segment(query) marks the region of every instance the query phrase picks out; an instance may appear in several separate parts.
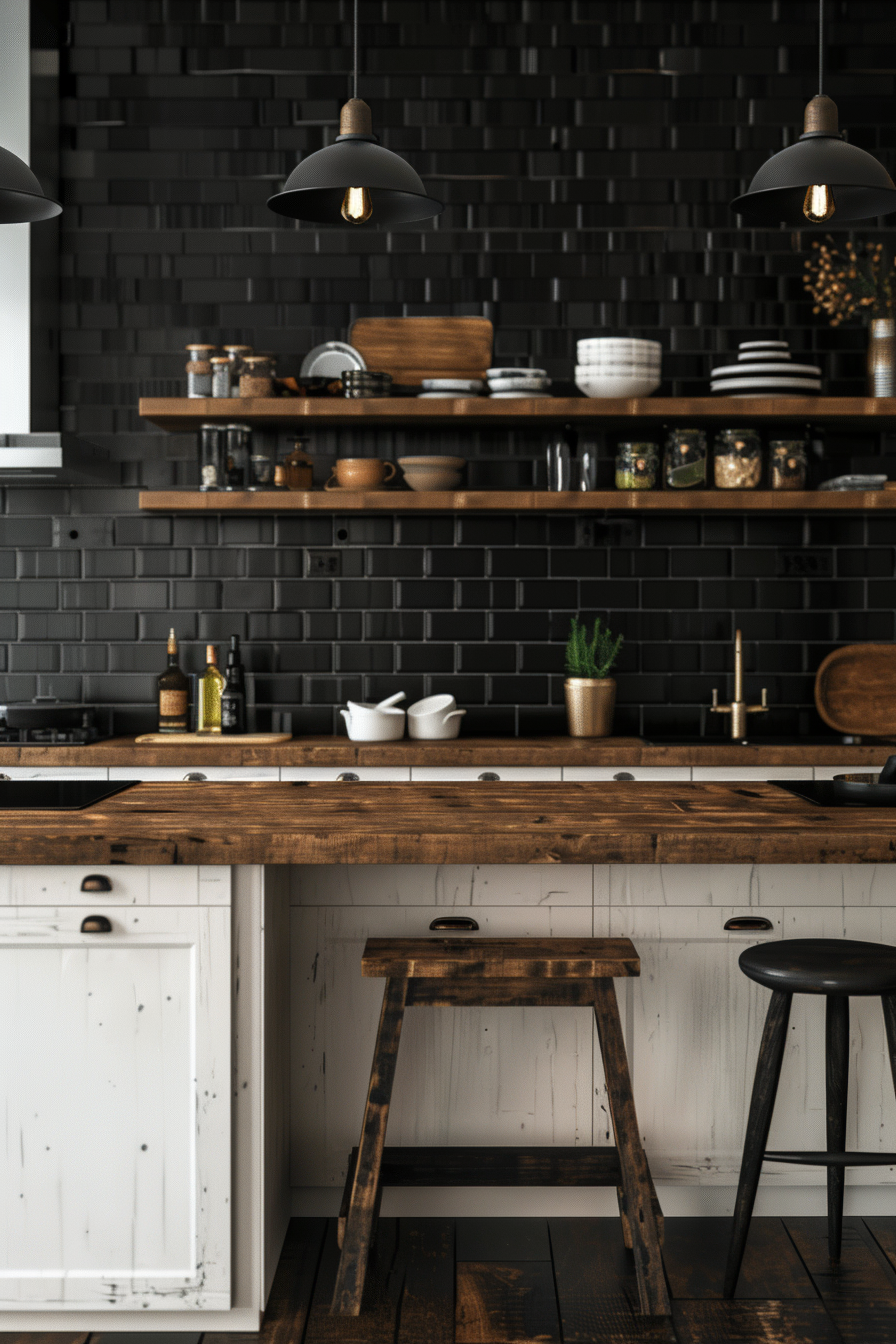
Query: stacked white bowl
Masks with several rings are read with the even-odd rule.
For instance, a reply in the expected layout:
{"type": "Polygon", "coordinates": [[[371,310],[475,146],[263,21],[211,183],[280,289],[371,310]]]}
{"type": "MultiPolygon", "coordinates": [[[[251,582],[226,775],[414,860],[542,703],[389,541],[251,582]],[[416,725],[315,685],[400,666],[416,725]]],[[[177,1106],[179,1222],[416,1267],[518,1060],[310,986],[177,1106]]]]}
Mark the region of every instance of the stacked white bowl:
{"type": "Polygon", "coordinates": [[[660,387],[662,348],[659,342],[645,339],[616,337],[594,337],[577,341],[576,385],[586,396],[600,398],[648,396],[660,387]]]}

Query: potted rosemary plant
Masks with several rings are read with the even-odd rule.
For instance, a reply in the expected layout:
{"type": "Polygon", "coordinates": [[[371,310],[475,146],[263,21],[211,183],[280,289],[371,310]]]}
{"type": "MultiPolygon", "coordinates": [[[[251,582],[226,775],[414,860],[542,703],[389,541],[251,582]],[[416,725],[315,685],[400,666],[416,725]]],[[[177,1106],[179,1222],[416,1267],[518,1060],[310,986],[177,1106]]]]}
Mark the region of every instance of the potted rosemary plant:
{"type": "Polygon", "coordinates": [[[623,641],[622,635],[614,637],[607,627],[602,627],[600,617],[596,618],[590,636],[586,624],[573,616],[566,648],[566,679],[564,683],[569,735],[581,737],[601,737],[611,735],[616,693],[616,681],[607,675],[616,660],[623,641]]]}

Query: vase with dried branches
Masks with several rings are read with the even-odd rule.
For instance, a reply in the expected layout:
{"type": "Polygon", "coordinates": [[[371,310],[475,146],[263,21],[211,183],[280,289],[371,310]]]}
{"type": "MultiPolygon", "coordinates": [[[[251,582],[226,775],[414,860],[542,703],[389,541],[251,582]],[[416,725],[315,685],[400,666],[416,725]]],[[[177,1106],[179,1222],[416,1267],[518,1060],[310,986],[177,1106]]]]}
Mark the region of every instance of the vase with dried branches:
{"type": "Polygon", "coordinates": [[[896,397],[896,260],[886,252],[881,242],[846,242],[840,251],[829,237],[813,240],[813,255],[804,265],[804,288],[812,297],[814,315],[826,314],[832,328],[856,320],[869,327],[868,364],[868,395],[874,397],[896,397]]]}

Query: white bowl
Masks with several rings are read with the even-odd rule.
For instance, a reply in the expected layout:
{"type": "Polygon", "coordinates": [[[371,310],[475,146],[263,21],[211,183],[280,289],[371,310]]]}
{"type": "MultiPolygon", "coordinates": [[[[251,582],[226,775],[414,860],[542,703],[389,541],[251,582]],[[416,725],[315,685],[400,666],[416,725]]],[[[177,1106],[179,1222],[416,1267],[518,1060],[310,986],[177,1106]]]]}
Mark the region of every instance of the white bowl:
{"type": "Polygon", "coordinates": [[[548,378],[546,369],[536,368],[502,367],[496,367],[486,370],[486,378],[517,378],[521,377],[532,378],[548,378]]]}
{"type": "Polygon", "coordinates": [[[356,741],[388,741],[400,739],[404,734],[406,715],[405,710],[392,707],[382,707],[373,704],[347,701],[348,708],[339,711],[345,721],[349,739],[356,741]]]}
{"type": "Polygon", "coordinates": [[[576,385],[585,396],[593,398],[616,398],[649,396],[660,386],[661,378],[657,375],[644,376],[636,374],[623,374],[611,376],[598,374],[588,377],[576,377],[576,385]]]}
{"type": "Polygon", "coordinates": [[[424,740],[444,740],[456,738],[459,732],[461,719],[467,710],[456,708],[456,702],[453,696],[447,694],[428,696],[407,709],[409,737],[424,740]]]}
{"type": "Polygon", "coordinates": [[[399,458],[397,463],[401,466],[406,483],[415,491],[440,490],[454,490],[461,484],[463,470],[467,460],[459,457],[414,456],[399,458]]]}
{"type": "Polygon", "coordinates": [[[490,378],[488,384],[490,392],[522,390],[533,391],[543,391],[551,386],[551,378],[532,378],[490,378]]]}
{"type": "Polygon", "coordinates": [[[662,346],[660,342],[638,338],[588,338],[577,341],[577,353],[580,360],[584,356],[604,352],[621,352],[627,354],[636,354],[640,356],[661,355],[662,351],[662,346]]]}
{"type": "Polygon", "coordinates": [[[614,362],[608,362],[577,364],[575,368],[575,376],[594,377],[610,375],[629,374],[636,376],[647,377],[653,375],[659,375],[661,368],[660,363],[642,363],[622,361],[614,362]]]}

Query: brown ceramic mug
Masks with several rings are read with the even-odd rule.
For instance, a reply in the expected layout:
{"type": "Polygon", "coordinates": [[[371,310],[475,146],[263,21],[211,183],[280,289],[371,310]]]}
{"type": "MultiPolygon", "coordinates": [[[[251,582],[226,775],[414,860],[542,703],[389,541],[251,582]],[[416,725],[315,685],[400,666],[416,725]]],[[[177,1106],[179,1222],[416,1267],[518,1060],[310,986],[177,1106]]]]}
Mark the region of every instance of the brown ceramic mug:
{"type": "Polygon", "coordinates": [[[338,459],[335,464],[333,473],[324,488],[328,490],[341,489],[359,491],[379,489],[396,475],[396,469],[393,463],[379,460],[362,458],[363,459],[338,459]]]}

